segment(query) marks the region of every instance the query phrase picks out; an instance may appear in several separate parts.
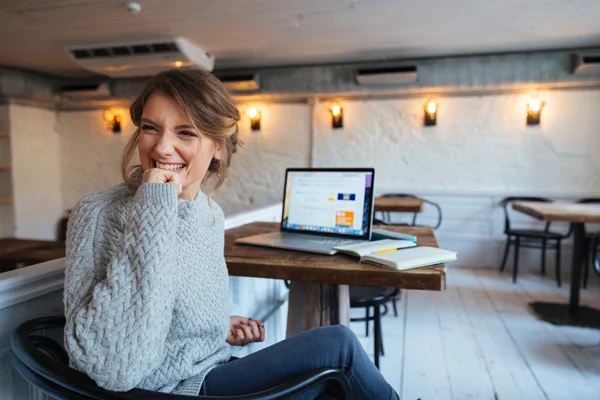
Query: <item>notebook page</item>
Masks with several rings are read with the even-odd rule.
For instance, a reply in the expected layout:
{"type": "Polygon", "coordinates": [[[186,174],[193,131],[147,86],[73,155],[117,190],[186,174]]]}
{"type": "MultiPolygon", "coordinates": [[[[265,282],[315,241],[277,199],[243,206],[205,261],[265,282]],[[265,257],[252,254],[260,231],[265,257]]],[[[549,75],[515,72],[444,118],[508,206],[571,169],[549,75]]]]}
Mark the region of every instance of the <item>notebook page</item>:
{"type": "MultiPolygon", "coordinates": [[[[334,247],[334,249],[342,251],[350,251],[355,253],[359,256],[376,253],[378,251],[392,249],[396,249],[415,246],[413,242],[404,240],[385,239],[381,240],[372,242],[368,242],[357,244],[353,244],[338,246],[334,247]]],[[[377,254],[383,254],[382,252],[377,254]]]]}

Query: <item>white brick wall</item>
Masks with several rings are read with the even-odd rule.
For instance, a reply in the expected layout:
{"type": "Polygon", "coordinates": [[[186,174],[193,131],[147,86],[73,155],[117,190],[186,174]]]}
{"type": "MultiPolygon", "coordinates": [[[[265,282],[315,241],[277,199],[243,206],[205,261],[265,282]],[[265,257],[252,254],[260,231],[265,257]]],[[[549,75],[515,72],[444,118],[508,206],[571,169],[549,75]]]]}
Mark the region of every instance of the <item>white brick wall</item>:
{"type": "Polygon", "coordinates": [[[64,209],[70,209],[84,196],[115,185],[121,182],[120,162],[123,149],[133,130],[132,122],[126,117],[122,123],[122,133],[116,135],[107,129],[102,116],[102,109],[92,111],[83,111],[61,112],[57,113],[57,127],[60,137],[60,146],[61,150],[60,163],[62,182],[63,205],[64,209]]]}
{"type": "Polygon", "coordinates": [[[257,132],[250,131],[250,122],[244,117],[240,124],[240,136],[245,142],[245,147],[234,156],[228,179],[219,192],[215,195],[215,199],[223,208],[227,214],[236,213],[279,202],[283,193],[284,173],[286,167],[308,167],[310,148],[310,107],[305,104],[267,104],[259,106],[262,112],[261,123],[261,130],[257,132]]]}
{"type": "Polygon", "coordinates": [[[600,91],[555,91],[539,93],[539,98],[547,101],[539,127],[527,127],[525,123],[528,94],[475,97],[438,98],[439,106],[437,127],[423,127],[423,104],[426,98],[378,101],[360,101],[344,102],[344,129],[332,130],[326,104],[319,104],[316,113],[315,166],[344,166],[363,165],[376,167],[376,188],[395,188],[400,191],[433,190],[451,193],[477,192],[482,193],[546,193],[573,195],[592,193],[600,194],[600,114],[594,111],[595,105],[600,104],[600,91]]]}
{"type": "Polygon", "coordinates": [[[34,238],[55,240],[57,224],[63,213],[62,194],[60,190],[61,182],[59,140],[55,125],[56,115],[54,111],[32,107],[17,105],[10,105],[10,109],[12,176],[12,186],[15,230],[14,235],[23,238],[34,238]]]}
{"type": "MultiPolygon", "coordinates": [[[[229,179],[215,197],[228,215],[281,201],[284,168],[308,166],[312,156],[313,166],[372,166],[377,169],[376,192],[411,192],[439,200],[444,208],[444,223],[438,234],[442,245],[460,250],[466,264],[498,265],[503,223],[496,203],[501,197],[511,194],[526,194],[571,199],[600,194],[600,159],[597,155],[600,144],[600,115],[594,108],[600,101],[600,90],[541,91],[536,95],[546,102],[540,127],[525,126],[527,100],[532,93],[486,96],[439,97],[438,126],[430,128],[423,127],[423,104],[427,98],[385,100],[341,101],[344,111],[344,129],[332,130],[326,102],[316,103],[313,110],[309,104],[253,104],[262,110],[262,130],[251,133],[248,120],[244,118],[240,124],[240,135],[247,145],[234,157],[229,179]]],[[[120,182],[119,162],[122,148],[133,128],[128,120],[123,122],[123,135],[114,135],[105,129],[100,110],[58,113],[58,130],[60,138],[63,208],[70,208],[84,195],[120,182]]],[[[529,258],[536,264],[539,255],[531,253],[531,257],[523,254],[524,266],[529,258]]],[[[426,222],[431,217],[427,211],[421,221],[426,222]]],[[[566,250],[564,257],[567,266],[569,254],[566,250]]]]}

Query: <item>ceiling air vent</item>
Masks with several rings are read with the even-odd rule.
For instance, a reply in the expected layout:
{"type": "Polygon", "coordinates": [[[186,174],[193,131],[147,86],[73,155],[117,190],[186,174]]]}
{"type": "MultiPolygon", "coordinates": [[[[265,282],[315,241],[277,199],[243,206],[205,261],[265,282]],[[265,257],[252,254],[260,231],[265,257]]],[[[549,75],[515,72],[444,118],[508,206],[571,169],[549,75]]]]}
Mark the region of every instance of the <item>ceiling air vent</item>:
{"type": "Polygon", "coordinates": [[[61,97],[66,98],[71,100],[92,99],[101,99],[110,97],[110,90],[107,82],[95,84],[77,85],[68,85],[60,87],[60,93],[61,97]]]}
{"type": "Polygon", "coordinates": [[[90,45],[71,46],[63,49],[71,58],[71,59],[82,67],[93,72],[115,78],[150,76],[168,68],[187,66],[194,66],[211,72],[214,66],[214,57],[184,38],[177,37],[171,39],[90,45]]]}
{"type": "Polygon", "coordinates": [[[233,92],[244,92],[255,91],[260,89],[260,85],[259,78],[258,74],[238,74],[236,75],[220,75],[218,76],[220,80],[224,85],[227,89],[233,92]]]}
{"type": "Polygon", "coordinates": [[[359,69],[357,72],[356,78],[359,84],[364,85],[374,85],[397,84],[403,84],[417,81],[417,66],[400,66],[398,67],[376,68],[369,68],[359,69]]]}
{"type": "Polygon", "coordinates": [[[574,54],[573,73],[576,74],[600,74],[600,53],[596,54],[574,54]]]}

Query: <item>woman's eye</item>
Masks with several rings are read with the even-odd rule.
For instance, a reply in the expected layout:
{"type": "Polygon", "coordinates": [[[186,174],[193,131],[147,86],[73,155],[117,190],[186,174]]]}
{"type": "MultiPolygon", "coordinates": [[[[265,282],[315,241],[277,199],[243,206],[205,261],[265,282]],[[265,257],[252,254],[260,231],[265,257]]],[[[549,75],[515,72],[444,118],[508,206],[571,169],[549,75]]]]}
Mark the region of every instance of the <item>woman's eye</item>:
{"type": "Polygon", "coordinates": [[[142,130],[147,131],[156,131],[156,128],[150,125],[143,125],[142,128],[142,130]]]}
{"type": "Polygon", "coordinates": [[[196,133],[189,131],[180,131],[179,133],[184,136],[189,137],[197,137],[196,133]]]}

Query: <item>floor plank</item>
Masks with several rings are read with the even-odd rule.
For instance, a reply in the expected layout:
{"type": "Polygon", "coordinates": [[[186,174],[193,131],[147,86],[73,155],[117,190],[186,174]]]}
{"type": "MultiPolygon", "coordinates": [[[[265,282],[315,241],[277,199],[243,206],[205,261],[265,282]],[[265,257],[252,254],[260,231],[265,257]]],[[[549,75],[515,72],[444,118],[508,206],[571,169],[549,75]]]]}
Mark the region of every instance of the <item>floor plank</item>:
{"type": "MultiPolygon", "coordinates": [[[[394,318],[392,310],[383,319],[385,356],[381,358],[381,369],[384,376],[404,400],[430,399],[475,400],[565,400],[572,399],[583,400],[600,398],[600,331],[575,327],[558,327],[537,319],[527,305],[532,301],[568,302],[568,281],[559,290],[551,278],[532,274],[520,274],[518,284],[512,284],[510,275],[487,269],[449,269],[448,275],[448,290],[444,292],[404,291],[402,299],[398,304],[399,316],[394,318]]],[[[595,279],[587,290],[582,291],[582,304],[600,308],[600,280],[595,279]]],[[[351,323],[351,327],[369,354],[373,353],[373,333],[365,338],[364,323],[351,323]]],[[[364,316],[364,309],[351,310],[351,317],[364,316]]]]}
{"type": "Polygon", "coordinates": [[[487,275],[483,274],[477,274],[478,281],[485,289],[494,305],[510,332],[517,347],[525,357],[531,369],[543,388],[546,395],[550,400],[579,399],[598,399],[598,393],[588,385],[586,380],[571,362],[557,340],[555,334],[557,328],[543,321],[536,319],[528,307],[528,302],[532,300],[525,295],[520,286],[514,284],[503,276],[496,276],[492,273],[487,275]]]}
{"type": "Polygon", "coordinates": [[[473,332],[473,337],[479,344],[495,389],[496,399],[526,399],[537,400],[547,399],[543,389],[537,380],[526,359],[515,343],[513,337],[485,291],[481,286],[474,273],[456,271],[453,275],[459,293],[469,317],[469,325],[473,332]]]}
{"type": "MultiPolygon", "coordinates": [[[[569,359],[575,368],[579,370],[586,380],[589,385],[600,394],[600,334],[598,330],[578,328],[579,327],[561,326],[553,328],[552,330],[559,347],[569,359]]],[[[565,295],[562,290],[544,280],[537,277],[528,277],[528,279],[521,280],[518,284],[522,287],[525,294],[530,300],[538,300],[552,302],[565,302],[565,295]]],[[[600,307],[600,292],[599,288],[593,287],[585,290],[582,294],[584,304],[594,307],[600,307]]]]}
{"type": "Polygon", "coordinates": [[[437,298],[433,293],[421,291],[406,291],[403,301],[407,303],[406,310],[406,330],[400,394],[402,399],[436,399],[440,400],[453,399],[447,364],[444,360],[444,354],[442,334],[439,328],[439,322],[436,308],[443,295],[439,292],[437,298]]]}
{"type": "Polygon", "coordinates": [[[456,285],[450,287],[445,293],[441,294],[437,303],[437,311],[440,329],[442,336],[446,367],[449,374],[450,383],[454,399],[494,399],[495,390],[488,366],[485,359],[485,354],[476,335],[477,331],[473,329],[469,316],[469,307],[473,304],[469,302],[464,303],[459,291],[462,285],[456,285]]]}

